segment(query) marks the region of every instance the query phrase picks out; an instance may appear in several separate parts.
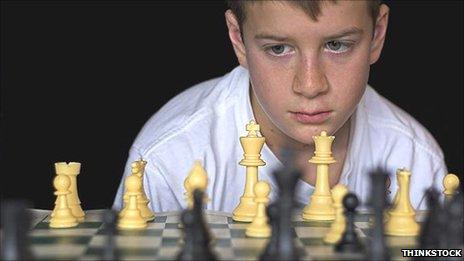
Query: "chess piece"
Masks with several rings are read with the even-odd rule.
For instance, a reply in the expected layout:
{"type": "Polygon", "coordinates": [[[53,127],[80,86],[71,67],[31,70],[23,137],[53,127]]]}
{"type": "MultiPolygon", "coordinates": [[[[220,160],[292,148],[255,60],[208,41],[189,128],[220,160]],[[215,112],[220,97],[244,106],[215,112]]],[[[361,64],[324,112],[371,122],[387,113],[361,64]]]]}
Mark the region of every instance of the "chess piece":
{"type": "Polygon", "coordinates": [[[194,201],[192,210],[195,215],[196,225],[200,232],[195,235],[202,244],[207,245],[208,245],[208,248],[212,238],[212,237],[206,222],[203,215],[204,207],[203,203],[204,201],[204,192],[200,189],[198,188],[193,191],[193,201],[194,201]]]}
{"type": "Polygon", "coordinates": [[[332,190],[332,194],[334,203],[335,213],[335,219],[331,226],[329,231],[324,238],[324,242],[331,244],[333,244],[339,241],[345,229],[346,222],[345,217],[343,213],[344,209],[343,208],[342,201],[344,197],[348,192],[347,187],[341,184],[337,184],[332,190]]]}
{"type": "MultiPolygon", "coordinates": [[[[395,208],[396,204],[397,205],[399,198],[399,191],[401,191],[397,188],[396,192],[394,196],[393,200],[390,205],[389,208],[385,209],[383,215],[384,215],[383,219],[385,224],[388,220],[389,216],[389,210],[395,208]]],[[[398,174],[396,177],[397,183],[398,185],[399,183],[398,178],[398,174]]],[[[391,182],[389,178],[386,180],[391,182]]],[[[390,186],[391,185],[387,186],[390,187],[390,186]]]]}
{"type": "Polygon", "coordinates": [[[69,177],[71,184],[69,189],[71,193],[67,196],[68,204],[71,209],[73,216],[76,217],[77,221],[80,222],[84,221],[85,214],[81,207],[81,203],[78,196],[77,181],[77,175],[79,175],[81,168],[81,163],[77,162],[68,162],[70,163],[62,162],[56,162],[55,165],[55,170],[57,175],[65,175],[69,177]]]}
{"type": "Polygon", "coordinates": [[[271,236],[264,250],[261,254],[259,260],[265,261],[266,260],[275,260],[276,255],[278,247],[279,223],[279,200],[277,200],[270,204],[269,204],[266,210],[266,213],[268,217],[268,221],[271,227],[271,236]]]}
{"type": "Polygon", "coordinates": [[[71,193],[69,190],[71,183],[69,176],[60,174],[55,176],[53,183],[54,187],[57,190],[53,193],[58,197],[55,203],[55,207],[53,211],[54,215],[50,220],[49,226],[53,228],[66,228],[73,227],[78,225],[77,219],[73,216],[72,211],[68,204],[67,196],[71,193]]]}
{"type": "Polygon", "coordinates": [[[446,243],[445,249],[462,249],[463,247],[463,195],[460,193],[456,193],[453,197],[448,203],[445,208],[447,219],[446,227],[445,232],[447,238],[446,243]]]}
{"type": "MultiPolygon", "coordinates": [[[[142,217],[148,222],[154,220],[155,216],[154,214],[148,206],[149,202],[144,190],[143,183],[143,175],[145,167],[147,162],[142,160],[134,161],[131,165],[131,175],[129,176],[134,176],[140,179],[141,186],[139,187],[139,191],[137,191],[139,195],[136,200],[137,204],[137,208],[141,211],[142,217]]],[[[124,191],[123,200],[125,206],[129,203],[129,197],[125,187],[125,193],[124,191]]],[[[119,212],[119,217],[122,217],[125,213],[125,208],[119,212]]]]}
{"type": "Polygon", "coordinates": [[[28,209],[31,208],[31,203],[24,200],[9,199],[7,200],[2,200],[1,205],[1,224],[2,230],[0,243],[1,245],[0,252],[1,250],[0,260],[29,260],[34,259],[30,248],[30,244],[28,234],[31,223],[31,218],[28,209]]]}
{"type": "Polygon", "coordinates": [[[116,224],[117,218],[118,216],[116,212],[112,210],[106,210],[104,213],[103,217],[104,225],[104,230],[106,238],[105,247],[104,245],[102,260],[120,260],[119,255],[117,249],[115,238],[116,234],[116,224]]]}
{"type": "Polygon", "coordinates": [[[184,195],[186,196],[187,203],[187,207],[191,209],[193,206],[193,192],[195,189],[199,189],[203,191],[204,195],[204,200],[205,202],[209,200],[206,195],[206,191],[208,183],[208,177],[206,171],[202,166],[199,160],[196,160],[192,169],[187,177],[184,181],[184,185],[185,191],[184,195]]]}
{"type": "Polygon", "coordinates": [[[244,222],[251,222],[256,213],[257,207],[257,203],[255,202],[254,187],[258,180],[258,167],[266,164],[261,158],[261,151],[266,139],[259,134],[260,126],[253,121],[252,119],[246,127],[248,134],[246,137],[240,137],[240,142],[244,151],[244,158],[238,163],[241,165],[246,167],[246,181],[244,193],[240,199],[240,202],[233,212],[233,220],[244,222]]]}
{"type": "Polygon", "coordinates": [[[317,168],[315,190],[311,196],[309,204],[303,209],[302,218],[305,220],[330,221],[335,219],[335,211],[333,204],[329,183],[329,165],[336,162],[332,156],[331,147],[335,136],[327,136],[327,131],[322,131],[319,136],[312,136],[315,143],[315,155],[308,161],[311,163],[317,164],[317,168]]]}
{"type": "Polygon", "coordinates": [[[371,189],[369,205],[373,208],[374,216],[374,223],[372,233],[372,240],[368,240],[367,256],[367,260],[372,260],[385,261],[390,260],[390,256],[386,244],[384,234],[384,224],[383,220],[384,216],[384,210],[387,204],[386,197],[388,187],[389,186],[385,184],[389,181],[388,174],[380,172],[376,172],[371,174],[371,189]]]}
{"type": "Polygon", "coordinates": [[[155,216],[154,214],[148,206],[149,202],[150,202],[147,197],[143,186],[143,176],[145,168],[147,162],[141,159],[137,161],[136,161],[131,164],[132,170],[131,169],[132,175],[133,175],[137,176],[140,180],[142,184],[140,191],[140,195],[137,199],[137,201],[138,207],[141,212],[142,216],[146,221],[150,221],[154,220],[155,216]]]}
{"type": "Polygon", "coordinates": [[[268,196],[270,192],[270,187],[268,183],[264,181],[260,181],[256,183],[254,190],[255,194],[255,200],[258,205],[257,208],[257,212],[252,222],[246,229],[246,235],[250,237],[258,237],[265,238],[270,236],[271,232],[271,228],[268,223],[268,219],[266,213],[266,206],[269,201],[268,196]]]}
{"type": "MultiPolygon", "coordinates": [[[[301,250],[296,247],[294,239],[295,235],[295,232],[292,226],[292,214],[296,204],[294,198],[296,185],[301,174],[298,170],[293,168],[294,164],[287,158],[284,158],[284,162],[288,163],[285,168],[273,172],[273,176],[279,188],[279,194],[276,201],[270,204],[267,210],[272,229],[271,233],[271,237],[263,252],[260,256],[260,260],[299,260],[301,256],[301,250]]],[[[285,157],[292,156],[290,153],[289,155],[285,155],[285,157]]]]}
{"type": "Polygon", "coordinates": [[[409,196],[409,186],[411,173],[404,168],[397,171],[397,175],[399,187],[398,198],[396,203],[393,207],[388,213],[389,217],[385,224],[385,234],[393,236],[415,236],[419,235],[420,227],[415,219],[415,211],[411,204],[409,196]]]}
{"type": "Polygon", "coordinates": [[[211,236],[205,222],[203,215],[203,208],[204,194],[201,189],[198,188],[193,191],[193,207],[187,209],[182,213],[181,218],[182,225],[184,232],[184,246],[177,256],[177,260],[216,260],[216,256],[210,248],[211,236]]]}
{"type": "Polygon", "coordinates": [[[437,222],[440,218],[436,218],[442,210],[439,200],[439,192],[432,187],[427,189],[425,193],[426,198],[427,202],[428,211],[422,226],[420,229],[420,234],[418,239],[419,243],[419,247],[422,249],[429,249],[438,248],[440,239],[435,233],[438,226],[438,231],[442,229],[437,222]]]}
{"type": "Polygon", "coordinates": [[[335,251],[345,253],[360,253],[363,251],[363,247],[360,242],[357,234],[355,230],[354,221],[357,206],[358,206],[359,202],[355,194],[349,192],[343,199],[343,205],[345,209],[346,222],[346,226],[341,238],[335,246],[335,251]]]}
{"type": "Polygon", "coordinates": [[[147,223],[145,219],[142,215],[140,210],[138,208],[137,199],[140,195],[140,190],[142,185],[140,179],[135,175],[129,175],[125,180],[125,189],[127,194],[129,198],[128,204],[125,205],[123,211],[122,209],[123,215],[118,219],[117,227],[120,229],[134,230],[143,229],[147,227],[147,223]]]}
{"type": "Polygon", "coordinates": [[[386,194],[389,195],[391,194],[391,180],[387,173],[383,174],[386,176],[386,194]]]}
{"type": "Polygon", "coordinates": [[[190,207],[182,212],[180,219],[182,226],[184,238],[183,239],[183,246],[181,250],[178,254],[176,260],[196,260],[195,236],[194,232],[195,222],[195,217],[190,207]]]}
{"type": "Polygon", "coordinates": [[[445,176],[443,180],[443,185],[444,189],[443,193],[445,196],[445,202],[446,202],[450,201],[455,193],[456,190],[459,186],[459,179],[455,174],[451,174],[451,173],[445,176]]]}

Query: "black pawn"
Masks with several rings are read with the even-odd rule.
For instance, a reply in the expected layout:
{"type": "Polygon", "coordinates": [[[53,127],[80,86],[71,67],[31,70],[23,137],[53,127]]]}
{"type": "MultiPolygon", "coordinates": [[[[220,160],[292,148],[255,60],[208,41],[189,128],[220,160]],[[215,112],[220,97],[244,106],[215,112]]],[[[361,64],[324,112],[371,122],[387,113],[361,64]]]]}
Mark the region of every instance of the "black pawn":
{"type": "Polygon", "coordinates": [[[116,211],[112,210],[106,210],[104,213],[103,217],[104,225],[104,231],[106,236],[106,240],[103,252],[102,260],[119,260],[119,256],[117,251],[116,242],[115,240],[117,228],[116,227],[117,215],[116,211]]]}
{"type": "Polygon", "coordinates": [[[22,200],[16,200],[10,199],[2,202],[1,207],[1,222],[2,228],[1,253],[1,260],[30,260],[34,258],[30,250],[29,238],[28,234],[31,223],[30,215],[27,209],[32,205],[28,201],[22,200]]]}
{"type": "Polygon", "coordinates": [[[343,205],[345,209],[346,227],[344,232],[339,242],[335,246],[335,251],[345,253],[361,253],[363,250],[362,244],[360,242],[357,234],[356,233],[354,224],[355,212],[359,202],[356,195],[352,193],[348,193],[343,199],[343,205]]]}

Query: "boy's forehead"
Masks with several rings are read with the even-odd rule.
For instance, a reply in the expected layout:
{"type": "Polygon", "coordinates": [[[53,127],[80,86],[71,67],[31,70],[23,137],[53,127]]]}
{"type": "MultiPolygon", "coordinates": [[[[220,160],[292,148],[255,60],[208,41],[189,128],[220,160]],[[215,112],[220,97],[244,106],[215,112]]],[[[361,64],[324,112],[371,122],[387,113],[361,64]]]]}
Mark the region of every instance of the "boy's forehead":
{"type": "Polygon", "coordinates": [[[317,17],[317,21],[311,18],[301,7],[286,1],[251,1],[245,5],[246,18],[243,25],[244,30],[249,30],[255,33],[268,33],[287,34],[293,31],[297,33],[302,30],[315,36],[318,34],[324,35],[338,32],[347,28],[358,28],[365,31],[372,26],[372,19],[370,16],[366,1],[320,1],[320,12],[317,17]]]}

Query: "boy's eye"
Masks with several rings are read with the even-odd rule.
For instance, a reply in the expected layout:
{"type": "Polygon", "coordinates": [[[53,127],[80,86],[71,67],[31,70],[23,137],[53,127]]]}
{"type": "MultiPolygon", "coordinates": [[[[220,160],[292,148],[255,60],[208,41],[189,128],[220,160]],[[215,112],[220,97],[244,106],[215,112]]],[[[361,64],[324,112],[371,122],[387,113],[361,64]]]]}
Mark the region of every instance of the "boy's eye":
{"type": "Polygon", "coordinates": [[[274,45],[266,48],[267,50],[271,52],[272,55],[278,56],[282,56],[288,53],[292,49],[287,45],[280,44],[278,45],[274,45]]]}
{"type": "Polygon", "coordinates": [[[339,41],[331,41],[326,43],[326,48],[330,50],[332,52],[337,53],[341,53],[347,51],[351,45],[351,44],[346,43],[339,41]]]}

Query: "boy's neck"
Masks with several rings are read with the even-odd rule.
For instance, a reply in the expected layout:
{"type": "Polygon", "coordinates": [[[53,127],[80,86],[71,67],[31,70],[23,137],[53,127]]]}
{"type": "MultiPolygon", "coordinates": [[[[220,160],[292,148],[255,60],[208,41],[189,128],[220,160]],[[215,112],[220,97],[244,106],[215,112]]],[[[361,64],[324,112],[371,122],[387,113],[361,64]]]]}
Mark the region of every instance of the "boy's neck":
{"type": "MultiPolygon", "coordinates": [[[[284,147],[288,147],[294,151],[296,156],[295,161],[296,165],[303,171],[302,179],[314,186],[315,176],[315,168],[314,164],[309,164],[308,161],[314,154],[314,144],[306,144],[296,141],[279,130],[270,120],[261,108],[250,86],[250,99],[251,105],[255,119],[260,126],[260,130],[262,134],[266,139],[266,144],[276,157],[283,161],[280,157],[280,152],[284,147]]],[[[331,186],[337,184],[342,170],[349,142],[351,116],[340,129],[333,135],[336,137],[332,146],[332,153],[337,162],[331,165],[331,179],[330,183],[331,186]]]]}

